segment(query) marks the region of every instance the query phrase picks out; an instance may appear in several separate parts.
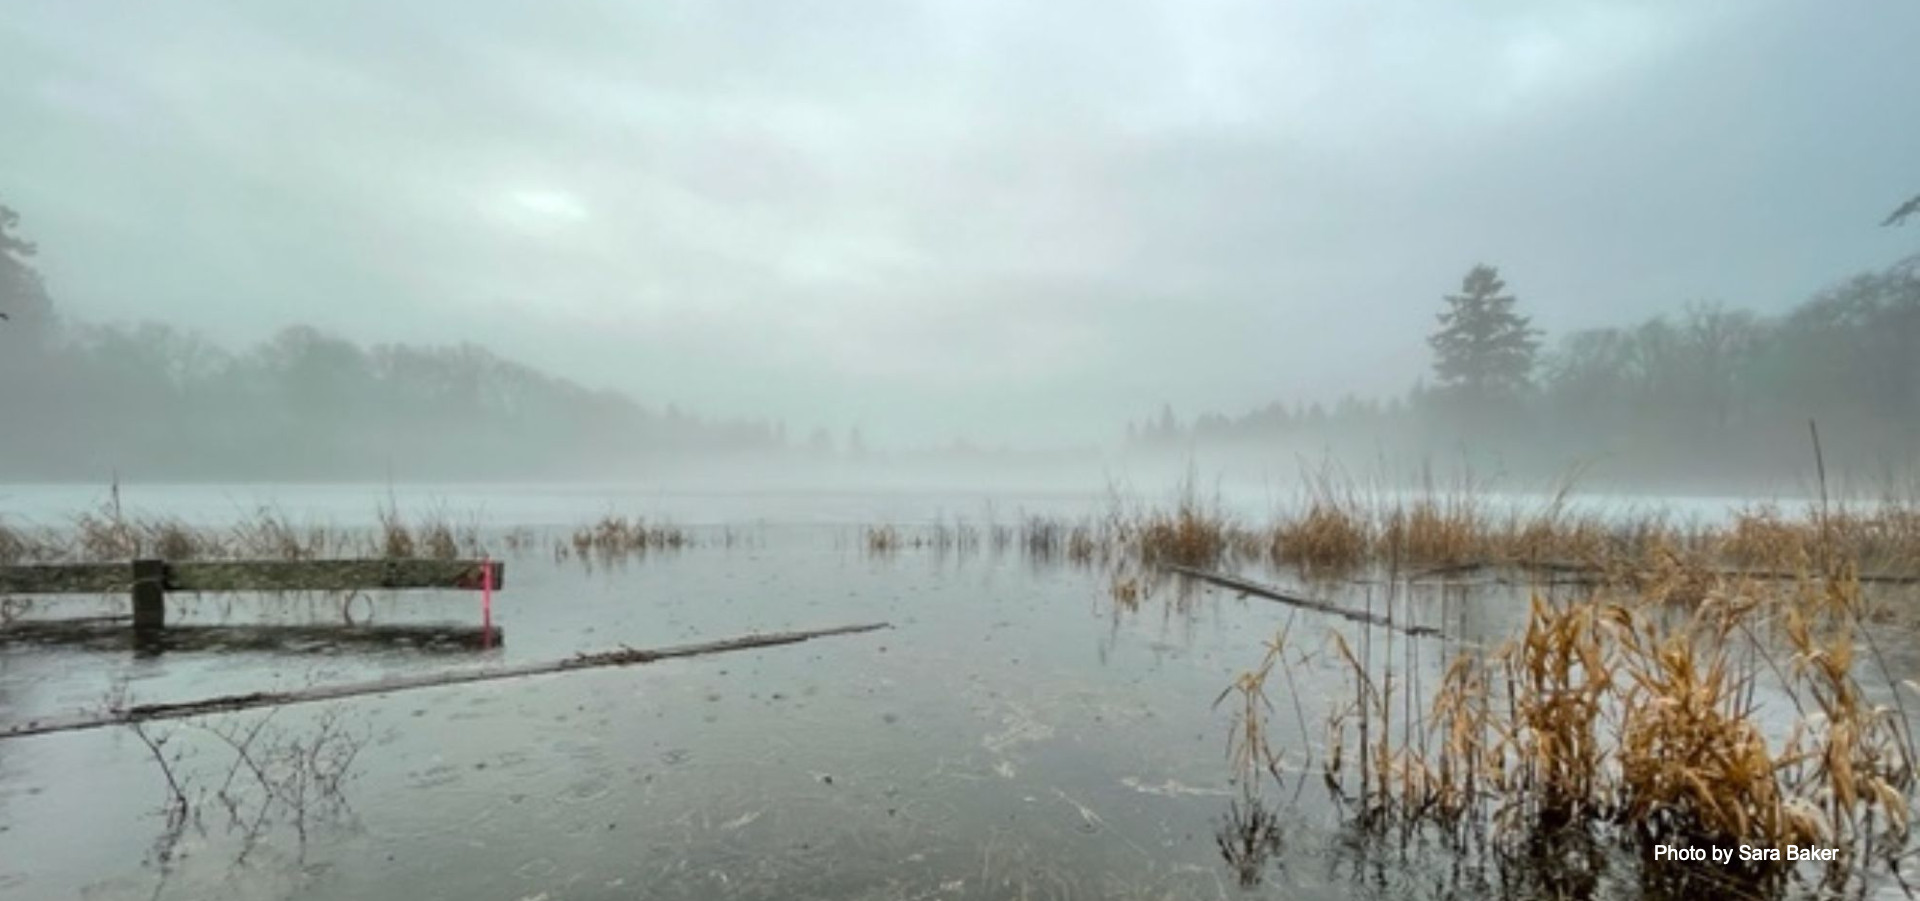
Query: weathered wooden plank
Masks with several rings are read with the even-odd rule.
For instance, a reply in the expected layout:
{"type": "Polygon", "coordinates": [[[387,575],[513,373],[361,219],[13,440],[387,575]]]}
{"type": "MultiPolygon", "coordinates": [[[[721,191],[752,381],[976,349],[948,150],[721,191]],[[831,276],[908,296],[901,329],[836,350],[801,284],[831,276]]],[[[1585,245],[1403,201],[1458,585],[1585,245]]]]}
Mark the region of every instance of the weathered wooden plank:
{"type": "MultiPolygon", "coordinates": [[[[166,564],[166,590],[214,592],[243,591],[332,591],[362,589],[423,589],[432,588],[480,590],[484,575],[482,561],[414,559],[344,559],[338,560],[266,561],[185,561],[166,564]]],[[[129,591],[135,583],[133,564],[125,562],[0,566],[0,594],[116,593],[129,591]]],[[[499,561],[491,561],[494,589],[504,587],[504,565],[499,561]]]]}
{"type": "Polygon", "coordinates": [[[122,563],[46,564],[0,566],[0,594],[123,593],[129,591],[134,582],[131,563],[122,563]]]}
{"type": "MultiPolygon", "coordinates": [[[[169,564],[168,590],[217,592],[240,591],[329,591],[363,589],[428,589],[433,588],[479,590],[483,583],[483,562],[468,560],[394,559],[346,559],[297,561],[188,561],[169,564]]],[[[493,589],[503,588],[504,565],[499,561],[491,561],[493,589]]]]}

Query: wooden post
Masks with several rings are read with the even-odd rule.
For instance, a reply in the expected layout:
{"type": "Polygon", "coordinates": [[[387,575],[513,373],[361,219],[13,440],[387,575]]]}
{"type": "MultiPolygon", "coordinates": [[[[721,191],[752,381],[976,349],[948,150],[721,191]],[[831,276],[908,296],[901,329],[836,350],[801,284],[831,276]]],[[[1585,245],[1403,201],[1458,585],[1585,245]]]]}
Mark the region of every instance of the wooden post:
{"type": "Polygon", "coordinates": [[[132,562],[133,578],[131,589],[133,624],[136,631],[157,631],[164,627],[165,615],[165,596],[167,569],[164,561],[152,559],[137,559],[132,562]]]}

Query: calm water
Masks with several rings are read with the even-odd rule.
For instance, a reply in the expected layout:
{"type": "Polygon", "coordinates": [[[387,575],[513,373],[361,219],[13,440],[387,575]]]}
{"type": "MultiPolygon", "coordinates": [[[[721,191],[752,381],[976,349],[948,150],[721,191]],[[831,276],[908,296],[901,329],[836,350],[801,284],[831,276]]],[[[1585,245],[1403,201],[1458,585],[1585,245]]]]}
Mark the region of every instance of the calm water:
{"type": "MultiPolygon", "coordinates": [[[[132,702],[162,701],[727,637],[744,633],[887,621],[891,630],[766,650],[209,717],[148,728],[196,805],[194,819],[169,829],[166,779],[141,737],[124,728],[0,741],[0,898],[594,899],[599,898],[1391,898],[1566,891],[1551,866],[1499,877],[1460,877],[1443,849],[1364,839],[1349,828],[1315,776],[1266,793],[1283,818],[1282,844],[1249,887],[1216,845],[1238,795],[1225,758],[1232,710],[1213,701],[1284,623],[1310,652],[1351,624],[1222,591],[1165,587],[1131,611],[1114,605],[1105,574],[1005,554],[868,556],[854,525],[984,516],[985,496],[683,496],[635,490],[438,488],[395,492],[403,508],[478,514],[487,527],[570,525],[611,510],[734,527],[735,541],[591,568],[540,549],[508,558],[507,585],[494,602],[507,642],[488,651],[426,646],[401,626],[478,624],[475,594],[430,593],[356,601],[353,642],[306,627],[341,622],[338,599],[189,598],[170,612],[172,625],[253,624],[280,628],[212,636],[194,648],[138,658],[108,639],[84,645],[0,644],[0,710],[7,721],[102,707],[118,683],[132,702]],[[259,726],[255,752],[357,750],[336,792],[307,786],[303,808],[263,803],[228,741],[259,726]]],[[[270,503],[297,519],[363,525],[386,488],[128,488],[128,506],[213,523],[270,503]]],[[[1274,683],[1276,744],[1305,749],[1319,742],[1328,702],[1351,688],[1325,653],[1274,683]]],[[[1411,597],[1413,615],[1473,638],[1504,634],[1522,608],[1512,595],[1469,597],[1430,590],[1411,597]]],[[[99,489],[33,487],[0,489],[12,516],[49,522],[102,499],[99,489]]],[[[996,497],[993,510],[1078,514],[1105,509],[1103,496],[996,497]]],[[[1443,645],[1392,648],[1394,666],[1436,680],[1443,645]]],[[[123,600],[77,598],[34,610],[34,617],[124,613],[123,600]]],[[[1626,869],[1597,886],[1600,895],[1635,897],[1641,889],[1626,869]]],[[[1364,586],[1346,588],[1343,603],[1366,603],[1364,586]]]]}
{"type": "MultiPolygon", "coordinates": [[[[862,526],[880,523],[919,523],[960,518],[979,524],[990,519],[1008,523],[1021,513],[1073,517],[1107,512],[1116,496],[1126,504],[1166,502],[1176,495],[1163,486],[1119,487],[1112,492],[1007,492],[980,488],[873,492],[686,492],[639,484],[608,485],[494,484],[389,485],[369,484],[122,485],[121,504],[129,514],[175,517],[198,524],[219,524],[242,519],[266,507],[299,522],[363,526],[388,504],[412,513],[443,513],[458,521],[476,520],[498,526],[570,527],[605,514],[641,515],[685,525],[815,525],[862,526]]],[[[62,525],[80,511],[97,509],[111,497],[106,485],[34,484],[0,486],[0,518],[12,524],[62,525]]],[[[1654,507],[1681,521],[1716,519],[1756,499],[1707,496],[1648,498],[1611,495],[1573,496],[1569,508],[1625,514],[1654,507]]],[[[1217,503],[1229,513],[1256,520],[1299,501],[1303,493],[1297,485],[1203,484],[1196,489],[1204,503],[1217,503]]],[[[1518,489],[1504,492],[1480,491],[1477,496],[1524,511],[1544,508],[1550,494],[1518,489]]],[[[1796,508],[1805,502],[1793,499],[1785,504],[1796,508]]]]}

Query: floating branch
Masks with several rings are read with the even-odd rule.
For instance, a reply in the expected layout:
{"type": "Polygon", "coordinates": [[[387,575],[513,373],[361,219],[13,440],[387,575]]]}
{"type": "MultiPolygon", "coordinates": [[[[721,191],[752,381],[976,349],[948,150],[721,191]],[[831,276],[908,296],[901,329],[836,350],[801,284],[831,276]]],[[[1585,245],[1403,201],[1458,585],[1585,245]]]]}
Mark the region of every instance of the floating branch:
{"type": "Polygon", "coordinates": [[[651,649],[622,648],[598,653],[583,653],[570,658],[477,670],[431,673],[281,692],[260,692],[181,702],[145,704],[67,718],[35,720],[0,728],[0,740],[164,719],[175,719],[263,707],[296,704],[457,684],[500,680],[594,668],[630,666],[671,659],[798,643],[817,638],[855,634],[889,628],[886,622],[816,630],[755,634],[728,639],[651,649]]]}

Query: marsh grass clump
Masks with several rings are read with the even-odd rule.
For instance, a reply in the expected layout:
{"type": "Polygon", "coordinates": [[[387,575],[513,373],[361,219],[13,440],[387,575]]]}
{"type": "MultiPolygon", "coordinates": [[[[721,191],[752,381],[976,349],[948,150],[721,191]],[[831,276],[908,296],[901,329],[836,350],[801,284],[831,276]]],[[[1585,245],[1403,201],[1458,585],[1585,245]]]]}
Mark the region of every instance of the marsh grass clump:
{"type": "Polygon", "coordinates": [[[1129,507],[1118,488],[1109,488],[1109,507],[1104,519],[1083,524],[1085,539],[1082,543],[1082,558],[1108,560],[1118,557],[1149,567],[1174,565],[1208,569],[1230,561],[1238,552],[1256,553],[1264,545],[1260,537],[1245,529],[1226,513],[1218,495],[1206,502],[1200,498],[1195,475],[1190,471],[1177,490],[1169,506],[1129,507]]]}
{"type": "Polygon", "coordinates": [[[1068,530],[1066,542],[1066,557],[1071,562],[1082,565],[1088,565],[1106,557],[1109,545],[1096,531],[1096,527],[1089,523],[1077,523],[1068,530]]]}
{"type": "Polygon", "coordinates": [[[685,529],[669,524],[650,524],[642,517],[628,517],[610,514],[592,524],[576,529],[571,536],[570,543],[575,552],[583,556],[590,554],[605,558],[617,558],[657,551],[681,550],[693,544],[692,536],[685,529]]]}
{"type": "Polygon", "coordinates": [[[435,518],[421,525],[417,533],[420,539],[420,548],[426,558],[445,560],[456,559],[460,556],[461,542],[456,535],[454,527],[443,518],[435,518]]]}
{"type": "Polygon", "coordinates": [[[67,554],[66,542],[57,534],[47,529],[12,525],[0,519],[0,565],[48,562],[60,559],[67,554]]]}
{"type": "Polygon", "coordinates": [[[1344,573],[1358,569],[1370,560],[1374,547],[1371,523],[1357,511],[1329,500],[1315,500],[1298,519],[1282,520],[1271,527],[1268,548],[1271,559],[1276,563],[1294,566],[1306,572],[1344,573]]]}
{"type": "MultiPolygon", "coordinates": [[[[282,512],[263,505],[231,530],[230,550],[233,555],[254,558],[295,560],[320,558],[348,553],[347,546],[358,541],[353,533],[317,524],[302,526],[294,522],[282,512]]],[[[385,525],[385,517],[379,521],[385,525]]]]}
{"type": "Polygon", "coordinates": [[[118,486],[114,485],[109,499],[95,510],[84,512],[75,517],[73,523],[74,543],[79,554],[88,559],[125,559],[138,556],[142,545],[140,531],[125,514],[120,502],[118,486]]]}
{"type": "Polygon", "coordinates": [[[1599,584],[1629,593],[1645,604],[1692,609],[1740,581],[1742,577],[1721,567],[1712,553],[1678,544],[1662,536],[1650,541],[1643,547],[1606,558],[1592,569],[1599,584]]]}
{"type": "Polygon", "coordinates": [[[1561,508],[1558,501],[1535,513],[1514,512],[1486,541],[1488,557],[1503,565],[1521,568],[1581,567],[1593,572],[1647,558],[1659,549],[1693,548],[1698,537],[1680,532],[1657,513],[1623,514],[1610,518],[1597,513],[1573,514],[1561,508]]]}
{"type": "Polygon", "coordinates": [[[1168,564],[1204,568],[1216,566],[1234,544],[1230,527],[1223,519],[1199,509],[1184,506],[1168,515],[1153,514],[1142,524],[1136,539],[1141,559],[1150,564],[1168,564]]]}
{"type": "Polygon", "coordinates": [[[1189,481],[1171,509],[1154,509],[1146,512],[1125,531],[1133,550],[1142,562],[1149,565],[1175,565],[1202,568],[1216,567],[1236,548],[1253,546],[1253,542],[1239,539],[1237,524],[1223,512],[1217,499],[1211,505],[1200,502],[1189,481]]]}
{"type": "Polygon", "coordinates": [[[1040,561],[1061,560],[1078,565],[1090,565],[1097,561],[1109,558],[1112,551],[1113,536],[1107,533],[1096,523],[1086,520],[1074,521],[1032,514],[1023,520],[1018,533],[1018,546],[1029,558],[1040,561]]]}
{"type": "Polygon", "coordinates": [[[1785,574],[1829,571],[1837,561],[1852,561],[1862,571],[1901,576],[1920,576],[1920,504],[1903,496],[1890,494],[1864,506],[1842,500],[1809,506],[1801,516],[1788,515],[1778,504],[1761,504],[1736,510],[1726,530],[1712,537],[1715,552],[1733,565],[1785,574]]]}
{"type": "Polygon", "coordinates": [[[183,523],[176,520],[169,520],[157,524],[151,534],[151,545],[156,555],[164,559],[189,559],[203,555],[205,549],[198,533],[183,523]]]}
{"type": "Polygon", "coordinates": [[[1047,560],[1062,557],[1068,528],[1066,524],[1051,518],[1039,516],[1030,516],[1022,523],[1020,531],[1020,545],[1029,558],[1047,560]]]}
{"type": "Polygon", "coordinates": [[[1688,841],[1700,836],[1720,840],[1768,839],[1781,844],[1803,845],[1828,838],[1826,824],[1803,803],[1794,803],[1778,775],[1781,766],[1757,722],[1742,707],[1752,692],[1754,675],[1729,659],[1725,633],[1715,633],[1704,641],[1687,629],[1663,634],[1645,625],[1622,632],[1618,668],[1631,682],[1620,705],[1618,760],[1618,817],[1638,825],[1657,841],[1688,841]]]}
{"type": "Polygon", "coordinates": [[[1510,718],[1502,735],[1507,744],[1502,772],[1508,774],[1512,799],[1501,813],[1556,827],[1602,812],[1603,802],[1598,787],[1605,752],[1599,727],[1604,703],[1617,688],[1615,668],[1608,659],[1609,641],[1630,616],[1621,606],[1597,601],[1555,607],[1535,596],[1523,635],[1501,652],[1506,662],[1510,718]]]}
{"type": "Polygon", "coordinates": [[[392,559],[409,559],[416,556],[416,541],[412,530],[394,507],[382,507],[378,513],[380,539],[379,550],[381,556],[392,559]]]}
{"type": "Polygon", "coordinates": [[[983,548],[983,536],[979,528],[963,520],[948,521],[941,519],[933,525],[927,537],[929,546],[940,553],[954,553],[965,556],[977,553],[983,548]]]}
{"type": "Polygon", "coordinates": [[[1494,556],[1491,524],[1489,515],[1468,495],[1443,498],[1422,497],[1389,512],[1386,528],[1389,543],[1400,549],[1402,558],[1414,564],[1451,565],[1494,556]]]}
{"type": "Polygon", "coordinates": [[[1642,618],[1618,637],[1618,665],[1631,681],[1620,702],[1617,799],[1619,817],[1659,836],[1706,836],[1717,840],[1776,845],[1863,845],[1881,837],[1905,840],[1913,778],[1913,748],[1905,717],[1895,707],[1871,703],[1859,679],[1861,665],[1854,648],[1873,643],[1864,627],[1857,584],[1806,581],[1789,590],[1790,596],[1759,602],[1749,598],[1715,597],[1678,627],[1662,629],[1653,618],[1642,618]],[[1785,738],[1769,736],[1757,714],[1755,698],[1763,668],[1748,662],[1771,648],[1749,644],[1747,621],[1756,610],[1777,609],[1790,661],[1778,687],[1799,714],[1785,738]]]}
{"type": "Polygon", "coordinates": [[[523,526],[512,528],[501,534],[501,542],[510,553],[524,553],[535,549],[539,543],[539,535],[533,528],[523,526]]]}
{"type": "Polygon", "coordinates": [[[457,559],[464,554],[479,555],[481,551],[480,529],[476,521],[458,525],[445,509],[431,510],[410,523],[400,513],[397,506],[391,502],[378,510],[378,532],[374,551],[376,555],[395,559],[419,558],[443,560],[457,559]]]}
{"type": "Polygon", "coordinates": [[[876,555],[889,555],[899,550],[907,543],[899,529],[891,525],[868,527],[865,533],[865,545],[868,553],[876,555]]]}

